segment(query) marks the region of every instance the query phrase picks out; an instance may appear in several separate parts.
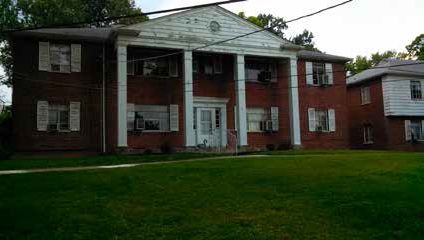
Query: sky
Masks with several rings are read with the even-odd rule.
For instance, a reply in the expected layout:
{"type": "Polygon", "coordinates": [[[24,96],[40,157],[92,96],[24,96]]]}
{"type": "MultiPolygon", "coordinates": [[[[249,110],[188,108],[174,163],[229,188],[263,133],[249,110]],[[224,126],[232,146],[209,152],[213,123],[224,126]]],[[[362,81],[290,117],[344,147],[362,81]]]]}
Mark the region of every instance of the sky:
{"type": "MultiPolygon", "coordinates": [[[[353,58],[358,55],[367,56],[378,51],[382,52],[387,50],[406,51],[405,46],[412,42],[415,37],[424,32],[424,0],[353,0],[353,2],[317,15],[291,23],[290,23],[285,36],[290,37],[300,33],[305,29],[311,31],[315,36],[314,41],[318,49],[327,53],[349,57],[353,58]]],[[[242,11],[248,16],[263,13],[269,13],[287,20],[301,16],[341,2],[343,0],[298,0],[294,1],[282,0],[248,0],[244,2],[223,5],[223,7],[235,13],[242,11]]],[[[141,8],[145,12],[214,2],[218,0],[135,0],[136,6],[141,8]]],[[[11,90],[1,86],[0,95],[5,95],[9,102],[11,90]]],[[[0,67],[0,76],[4,74],[0,67]]],[[[158,16],[150,16],[153,18],[158,16]]]]}

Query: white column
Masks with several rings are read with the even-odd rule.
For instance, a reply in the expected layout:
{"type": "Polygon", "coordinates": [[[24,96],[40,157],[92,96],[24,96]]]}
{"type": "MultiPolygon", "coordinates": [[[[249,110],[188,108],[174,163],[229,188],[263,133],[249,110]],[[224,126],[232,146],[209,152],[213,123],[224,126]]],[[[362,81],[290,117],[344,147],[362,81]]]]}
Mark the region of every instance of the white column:
{"type": "Polygon", "coordinates": [[[127,87],[127,46],[119,45],[117,47],[117,86],[117,127],[118,131],[117,135],[118,137],[117,142],[117,146],[121,148],[127,147],[127,87]]]}
{"type": "Polygon", "coordinates": [[[244,55],[237,55],[235,60],[234,69],[235,87],[236,107],[236,112],[238,117],[236,122],[237,126],[237,135],[238,141],[240,146],[247,146],[247,134],[246,107],[245,84],[245,68],[244,55]]]}
{"type": "Polygon", "coordinates": [[[184,143],[186,147],[195,146],[195,136],[193,126],[193,84],[192,61],[192,51],[184,51],[183,62],[183,72],[184,82],[183,80],[184,88],[184,95],[183,99],[184,103],[184,109],[183,107],[184,113],[184,143]]]}
{"type": "Polygon", "coordinates": [[[298,148],[301,147],[300,122],[299,115],[299,97],[298,90],[297,63],[297,58],[290,58],[288,66],[289,96],[290,123],[291,143],[294,148],[298,148]]]}

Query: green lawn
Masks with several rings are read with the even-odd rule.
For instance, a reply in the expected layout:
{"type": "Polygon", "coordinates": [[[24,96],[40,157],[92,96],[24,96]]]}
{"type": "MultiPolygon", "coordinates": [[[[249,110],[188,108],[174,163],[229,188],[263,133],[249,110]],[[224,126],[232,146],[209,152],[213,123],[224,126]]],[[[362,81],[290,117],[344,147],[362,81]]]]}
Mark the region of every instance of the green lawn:
{"type": "Polygon", "coordinates": [[[30,158],[28,157],[19,157],[8,160],[0,160],[0,170],[25,169],[44,168],[67,167],[88,166],[111,165],[134,163],[177,160],[212,157],[219,156],[225,156],[224,154],[204,153],[175,153],[173,154],[152,154],[130,155],[114,155],[70,157],[65,158],[63,157],[53,157],[55,156],[30,158]]]}
{"type": "Polygon", "coordinates": [[[0,176],[0,239],[424,239],[424,153],[360,152],[343,152],[336,154],[315,154],[295,156],[277,156],[260,158],[230,159],[143,166],[124,169],[97,170],[74,172],[58,172],[0,176]]]}

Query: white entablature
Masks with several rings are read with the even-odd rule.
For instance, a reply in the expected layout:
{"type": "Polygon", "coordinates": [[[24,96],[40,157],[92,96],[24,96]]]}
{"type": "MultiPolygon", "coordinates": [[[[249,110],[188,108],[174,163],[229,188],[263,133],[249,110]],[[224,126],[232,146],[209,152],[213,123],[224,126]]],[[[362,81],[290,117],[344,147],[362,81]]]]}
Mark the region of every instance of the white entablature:
{"type": "MultiPolygon", "coordinates": [[[[231,12],[219,6],[208,7],[181,12],[161,17],[144,22],[126,26],[119,29],[118,40],[119,44],[127,45],[164,48],[191,50],[209,44],[225,40],[262,29],[231,12]],[[137,31],[139,35],[124,34],[129,31],[137,31]]],[[[278,57],[283,58],[296,57],[296,52],[299,47],[267,31],[262,31],[226,42],[200,49],[198,51],[218,52],[225,53],[262,56],[278,57]]]]}

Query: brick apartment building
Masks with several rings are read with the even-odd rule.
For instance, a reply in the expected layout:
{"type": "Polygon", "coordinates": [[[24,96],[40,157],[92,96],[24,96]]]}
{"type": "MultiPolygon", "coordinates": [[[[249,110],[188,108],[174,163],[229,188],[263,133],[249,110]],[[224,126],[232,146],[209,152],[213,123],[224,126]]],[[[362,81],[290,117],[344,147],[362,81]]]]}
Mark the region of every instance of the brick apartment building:
{"type": "Polygon", "coordinates": [[[13,107],[14,123],[14,146],[17,151],[69,150],[111,152],[120,149],[136,150],[157,149],[161,145],[167,143],[179,149],[190,149],[200,147],[217,147],[224,148],[236,143],[246,149],[264,149],[268,144],[276,147],[331,148],[349,148],[349,128],[345,71],[343,65],[351,59],[315,52],[307,51],[269,32],[264,31],[218,44],[210,44],[260,29],[257,26],[220,7],[215,6],[176,13],[133,25],[108,28],[71,28],[34,30],[16,33],[11,36],[14,61],[13,107]]]}
{"type": "Polygon", "coordinates": [[[381,62],[373,69],[366,70],[358,74],[348,78],[348,94],[350,114],[350,130],[351,144],[353,148],[376,149],[391,149],[424,151],[424,100],[423,96],[424,88],[424,61],[388,59],[381,62]]]}

